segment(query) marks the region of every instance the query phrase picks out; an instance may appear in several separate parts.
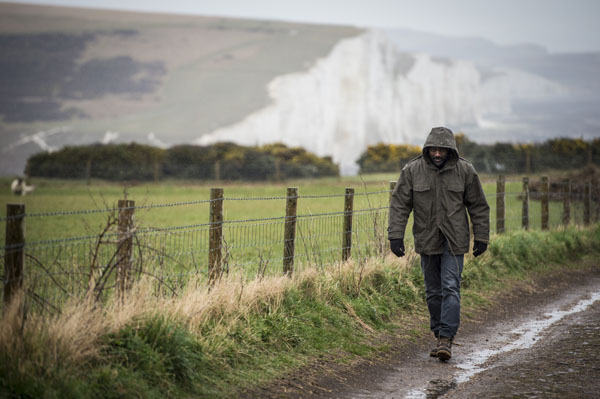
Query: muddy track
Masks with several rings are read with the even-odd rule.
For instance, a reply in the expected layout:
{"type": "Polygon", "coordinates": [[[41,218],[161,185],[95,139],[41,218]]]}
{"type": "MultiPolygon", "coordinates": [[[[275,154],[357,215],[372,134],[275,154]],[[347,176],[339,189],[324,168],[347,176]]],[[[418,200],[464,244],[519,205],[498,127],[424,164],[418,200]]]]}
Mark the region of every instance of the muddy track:
{"type": "Polygon", "coordinates": [[[390,335],[377,338],[390,344],[390,350],[372,359],[355,361],[352,365],[341,365],[326,357],[267,386],[242,393],[240,397],[284,398],[420,398],[505,397],[509,396],[538,397],[595,397],[600,388],[600,315],[600,264],[595,263],[582,270],[572,271],[565,270],[536,276],[533,283],[521,284],[511,291],[499,297],[495,304],[463,319],[453,352],[453,359],[446,363],[427,356],[433,340],[423,328],[425,318],[421,316],[407,322],[409,334],[390,335]]]}

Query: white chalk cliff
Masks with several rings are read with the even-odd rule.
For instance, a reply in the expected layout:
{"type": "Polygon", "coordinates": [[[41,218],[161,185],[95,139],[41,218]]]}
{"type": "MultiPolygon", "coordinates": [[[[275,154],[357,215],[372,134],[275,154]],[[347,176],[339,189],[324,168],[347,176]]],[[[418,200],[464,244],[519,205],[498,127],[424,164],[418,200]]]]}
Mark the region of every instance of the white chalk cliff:
{"type": "Polygon", "coordinates": [[[340,165],[342,174],[354,174],[359,170],[355,162],[366,147],[380,142],[391,143],[422,144],[432,126],[447,126],[457,131],[465,126],[482,124],[488,115],[510,114],[512,101],[560,94],[561,87],[542,78],[505,69],[496,71],[484,79],[474,64],[469,61],[433,58],[425,54],[409,54],[398,51],[382,32],[370,31],[357,37],[341,40],[328,56],[318,61],[308,71],[276,77],[267,87],[273,103],[235,124],[220,128],[197,139],[194,143],[204,145],[228,140],[243,145],[259,145],[281,141],[289,146],[301,146],[321,156],[329,155],[340,165]]]}

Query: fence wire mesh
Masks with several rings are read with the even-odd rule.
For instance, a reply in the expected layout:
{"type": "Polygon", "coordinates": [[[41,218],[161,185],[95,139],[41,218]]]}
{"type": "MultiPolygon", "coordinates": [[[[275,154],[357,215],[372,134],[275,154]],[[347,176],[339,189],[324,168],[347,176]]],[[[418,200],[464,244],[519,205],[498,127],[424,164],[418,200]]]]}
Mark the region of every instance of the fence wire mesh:
{"type": "MultiPolygon", "coordinates": [[[[124,236],[118,232],[118,207],[95,210],[75,210],[27,213],[2,217],[3,224],[22,217],[26,220],[28,233],[34,240],[27,239],[24,245],[4,246],[1,258],[3,272],[7,254],[22,250],[24,254],[23,282],[25,290],[33,300],[33,306],[50,311],[59,311],[68,300],[90,296],[102,301],[116,289],[119,264],[124,261],[118,250],[124,243],[124,236]],[[101,229],[101,234],[71,235],[79,231],[89,232],[101,229]],[[52,238],[45,237],[43,232],[52,232],[52,238]],[[63,237],[56,237],[57,231],[63,232],[63,237]]],[[[125,236],[132,241],[132,250],[128,259],[133,279],[146,274],[159,282],[159,288],[176,294],[191,279],[208,280],[211,223],[203,223],[175,226],[169,224],[169,213],[186,206],[192,221],[206,220],[212,199],[186,202],[129,206],[120,209],[134,211],[135,222],[125,236]]],[[[223,273],[237,274],[247,278],[282,273],[284,253],[284,232],[286,220],[283,206],[273,207],[273,213],[278,216],[222,221],[222,244],[214,249],[221,251],[223,273]]],[[[294,259],[295,271],[312,264],[322,266],[340,261],[343,247],[344,221],[343,201],[345,194],[299,196],[297,200],[306,202],[296,217],[296,231],[294,259]],[[308,201],[328,200],[335,204],[330,212],[312,213],[308,201]]],[[[375,250],[374,242],[383,240],[387,223],[387,207],[388,189],[354,194],[368,198],[366,204],[375,203],[382,206],[353,210],[352,256],[367,256],[382,251],[382,246],[375,250]]],[[[227,197],[223,199],[225,207],[239,202],[243,212],[250,202],[250,208],[268,206],[266,201],[284,203],[288,196],[273,197],[227,197]]]]}
{"type": "MultiPolygon", "coordinates": [[[[41,212],[17,215],[27,220],[29,233],[34,239],[12,247],[8,245],[3,248],[0,260],[4,272],[5,260],[14,252],[22,250],[24,255],[23,285],[34,306],[47,311],[59,311],[67,301],[87,296],[100,300],[106,299],[118,286],[118,269],[127,260],[131,279],[149,275],[158,282],[157,289],[177,295],[190,279],[208,281],[210,251],[220,250],[222,273],[239,275],[247,279],[283,273],[286,217],[284,212],[286,196],[226,197],[222,199],[225,208],[220,245],[211,249],[211,224],[206,222],[212,200],[204,200],[158,204],[147,204],[122,208],[133,211],[135,222],[124,231],[119,232],[118,208],[94,210],[41,212]],[[184,212],[189,224],[173,226],[170,222],[173,212],[184,212]],[[227,220],[227,209],[236,207],[237,214],[243,213],[250,218],[227,220]],[[121,250],[126,243],[132,249],[125,259],[121,250]],[[252,217],[257,208],[262,208],[263,217],[252,217]],[[85,231],[90,234],[71,235],[78,231],[85,231]],[[85,225],[84,229],[76,230],[75,225],[85,225]]],[[[324,267],[341,261],[344,249],[348,249],[353,260],[388,254],[387,231],[390,190],[355,193],[356,198],[362,197],[352,212],[351,246],[344,239],[344,220],[349,214],[343,210],[345,194],[297,196],[299,211],[295,218],[294,271],[310,266],[324,267]],[[318,209],[311,201],[327,201],[327,212],[311,213],[311,207],[318,209]]],[[[568,213],[569,224],[585,224],[585,187],[572,184],[570,188],[566,182],[552,182],[549,194],[549,228],[564,225],[568,213]]],[[[487,189],[487,199],[490,206],[491,231],[495,233],[497,223],[504,222],[505,232],[523,229],[523,181],[506,181],[504,194],[487,189]],[[498,196],[504,197],[505,217],[495,217],[498,196]]],[[[529,188],[529,229],[540,229],[542,216],[541,190],[529,188]]],[[[593,199],[590,219],[598,220],[598,198],[593,199]]],[[[412,216],[406,231],[407,246],[411,245],[412,216]]],[[[8,216],[1,219],[5,225],[16,218],[8,216]]],[[[5,271],[1,280],[7,284],[5,271]]]]}

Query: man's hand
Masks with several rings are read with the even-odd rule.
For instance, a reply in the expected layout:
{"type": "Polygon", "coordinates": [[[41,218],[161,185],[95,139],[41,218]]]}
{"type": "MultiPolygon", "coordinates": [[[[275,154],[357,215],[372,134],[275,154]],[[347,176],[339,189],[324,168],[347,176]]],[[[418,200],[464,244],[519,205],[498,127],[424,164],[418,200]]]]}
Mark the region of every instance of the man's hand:
{"type": "Polygon", "coordinates": [[[398,257],[402,257],[405,253],[405,249],[403,239],[391,239],[390,242],[390,248],[393,253],[398,257]]]}
{"type": "Polygon", "coordinates": [[[476,258],[477,257],[485,252],[487,249],[488,244],[484,242],[475,240],[474,242],[473,249],[473,254],[476,258]]]}

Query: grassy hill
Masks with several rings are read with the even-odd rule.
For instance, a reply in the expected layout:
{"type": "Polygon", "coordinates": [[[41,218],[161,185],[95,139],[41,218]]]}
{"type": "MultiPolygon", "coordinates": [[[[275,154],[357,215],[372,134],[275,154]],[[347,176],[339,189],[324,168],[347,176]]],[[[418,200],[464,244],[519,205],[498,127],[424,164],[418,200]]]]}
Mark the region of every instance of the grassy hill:
{"type": "Polygon", "coordinates": [[[340,39],[360,34],[360,30],[351,27],[329,26],[211,17],[156,14],[0,3],[0,104],[0,136],[3,152],[0,163],[0,174],[20,173],[26,157],[44,146],[59,147],[67,143],[87,143],[101,140],[109,130],[120,141],[152,141],[166,145],[190,141],[216,128],[234,123],[268,104],[267,84],[276,76],[304,70],[318,59],[325,56],[340,39]],[[36,138],[29,137],[40,132],[36,138]]]}

